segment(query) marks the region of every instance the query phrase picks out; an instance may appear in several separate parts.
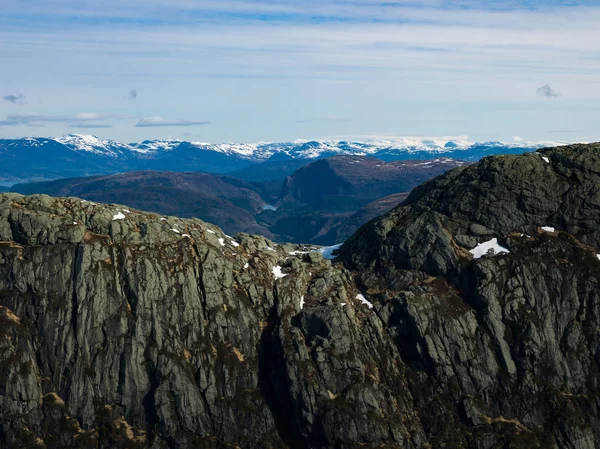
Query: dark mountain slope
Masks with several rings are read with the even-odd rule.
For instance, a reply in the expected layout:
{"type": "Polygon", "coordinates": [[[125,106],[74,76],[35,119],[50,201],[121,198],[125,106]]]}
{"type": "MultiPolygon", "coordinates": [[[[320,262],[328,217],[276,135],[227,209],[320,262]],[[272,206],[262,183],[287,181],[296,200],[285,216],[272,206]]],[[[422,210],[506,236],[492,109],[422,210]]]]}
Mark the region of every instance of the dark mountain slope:
{"type": "Polygon", "coordinates": [[[297,170],[306,165],[312,162],[310,159],[298,159],[286,158],[283,160],[270,160],[260,164],[256,164],[252,166],[227,173],[227,175],[251,182],[278,181],[282,181],[287,177],[291,175],[297,170]]]}
{"type": "Polygon", "coordinates": [[[458,161],[447,159],[438,159],[427,161],[403,161],[385,162],[373,158],[350,156],[338,156],[316,161],[296,171],[286,182],[282,195],[282,203],[292,202],[316,205],[325,209],[330,203],[341,204],[348,204],[348,206],[363,205],[378,198],[397,193],[410,191],[415,186],[439,174],[463,164],[458,161]]]}
{"type": "Polygon", "coordinates": [[[337,224],[329,231],[328,240],[338,242],[342,242],[354,234],[361,226],[375,218],[381,216],[397,206],[407,198],[409,193],[406,192],[389,195],[371,202],[362,207],[354,213],[346,217],[337,224]]]}
{"type": "Polygon", "coordinates": [[[344,240],[354,232],[365,222],[356,221],[362,216],[369,219],[376,216],[365,212],[355,216],[360,209],[369,203],[387,196],[407,192],[420,183],[464,163],[447,159],[438,159],[430,161],[408,161],[386,162],[372,158],[351,156],[338,156],[314,162],[300,169],[287,179],[283,188],[277,211],[265,211],[258,218],[259,222],[264,224],[283,240],[321,244],[333,244],[344,240]]]}
{"type": "Polygon", "coordinates": [[[227,175],[250,182],[260,191],[264,199],[272,203],[276,203],[281,195],[283,181],[297,170],[311,162],[311,159],[294,159],[281,153],[277,153],[266,162],[254,165],[227,173],[227,175]]]}
{"type": "Polygon", "coordinates": [[[214,227],[198,220],[167,219],[115,205],[94,205],[80,200],[0,194],[0,447],[93,448],[313,448],[590,449],[600,446],[600,261],[597,255],[600,244],[600,146],[572,146],[529,155],[492,158],[447,174],[417,189],[403,205],[366,225],[342,247],[340,262],[332,265],[317,255],[242,234],[233,240],[214,227]],[[495,254],[468,250],[494,238],[509,253],[495,254]]]}
{"type": "Polygon", "coordinates": [[[264,203],[255,186],[246,182],[231,177],[201,173],[147,172],[131,172],[114,175],[66,179],[40,183],[18,184],[13,186],[12,191],[25,194],[42,193],[54,196],[74,196],[91,201],[125,203],[134,207],[166,215],[175,215],[183,217],[197,217],[215,223],[229,233],[248,232],[270,235],[269,231],[257,224],[254,216],[260,212],[264,203]]]}

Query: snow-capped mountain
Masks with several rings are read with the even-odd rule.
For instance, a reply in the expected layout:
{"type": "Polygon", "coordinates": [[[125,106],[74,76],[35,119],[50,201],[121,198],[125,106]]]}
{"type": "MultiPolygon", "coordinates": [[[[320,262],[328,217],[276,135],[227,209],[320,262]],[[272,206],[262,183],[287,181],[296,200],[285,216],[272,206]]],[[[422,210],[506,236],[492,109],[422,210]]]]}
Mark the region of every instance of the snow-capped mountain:
{"type": "Polygon", "coordinates": [[[386,161],[415,159],[427,160],[439,157],[445,157],[467,161],[475,161],[486,155],[533,151],[541,147],[558,145],[558,142],[471,142],[465,138],[406,138],[372,141],[298,140],[290,142],[226,143],[217,144],[176,140],[148,140],[138,143],[124,143],[82,134],[71,134],[57,138],[29,138],[0,140],[0,181],[49,179],[96,174],[106,174],[136,170],[187,171],[201,171],[217,173],[226,173],[268,161],[281,161],[295,159],[315,159],[340,155],[372,156],[386,161]]]}
{"type": "Polygon", "coordinates": [[[53,139],[62,144],[75,151],[84,151],[104,156],[117,157],[124,155],[131,151],[130,146],[113,140],[102,140],[92,135],[78,134],[71,134],[53,139]]]}
{"type": "Polygon", "coordinates": [[[140,143],[130,143],[129,146],[131,150],[139,153],[146,154],[150,154],[161,151],[167,151],[172,150],[178,146],[184,141],[180,140],[147,140],[140,143]]]}
{"type": "Polygon", "coordinates": [[[560,142],[471,142],[465,139],[458,140],[409,138],[360,142],[355,141],[311,140],[296,140],[292,142],[274,143],[269,142],[247,143],[219,143],[187,142],[180,140],[147,140],[140,143],[123,143],[112,140],[103,140],[91,135],[72,134],[53,139],[65,145],[73,150],[117,157],[121,155],[132,156],[136,153],[149,155],[172,151],[183,144],[187,147],[203,151],[209,151],[256,161],[263,161],[275,155],[284,155],[292,158],[313,159],[335,155],[356,155],[375,156],[379,154],[405,156],[422,153],[442,154],[463,150],[465,158],[470,158],[469,150],[496,151],[519,149],[535,149],[543,147],[560,145],[560,142]]]}

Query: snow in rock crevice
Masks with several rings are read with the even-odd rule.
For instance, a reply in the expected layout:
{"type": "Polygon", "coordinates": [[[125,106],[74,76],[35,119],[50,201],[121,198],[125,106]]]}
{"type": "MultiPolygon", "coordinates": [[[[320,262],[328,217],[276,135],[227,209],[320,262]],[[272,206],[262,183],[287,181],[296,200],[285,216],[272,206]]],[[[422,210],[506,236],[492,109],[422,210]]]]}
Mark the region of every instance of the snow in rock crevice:
{"type": "Polygon", "coordinates": [[[544,226],[540,228],[542,229],[542,230],[546,232],[554,233],[555,232],[555,228],[554,227],[544,226]]]}
{"type": "Polygon", "coordinates": [[[505,248],[498,244],[497,238],[494,238],[488,241],[479,244],[473,249],[469,251],[473,256],[476,259],[480,258],[487,254],[490,250],[494,255],[511,252],[506,248],[505,248]]]}
{"type": "Polygon", "coordinates": [[[363,304],[367,305],[369,309],[371,309],[373,308],[373,304],[367,300],[363,294],[357,294],[356,297],[356,299],[360,300],[362,304],[363,304]]]}
{"type": "Polygon", "coordinates": [[[117,220],[121,220],[126,218],[124,214],[120,211],[118,211],[117,214],[113,215],[113,221],[117,220]]]}
{"type": "Polygon", "coordinates": [[[289,274],[282,273],[282,267],[278,265],[277,265],[273,267],[272,271],[274,276],[276,280],[279,279],[280,279],[288,275],[289,274]]]}

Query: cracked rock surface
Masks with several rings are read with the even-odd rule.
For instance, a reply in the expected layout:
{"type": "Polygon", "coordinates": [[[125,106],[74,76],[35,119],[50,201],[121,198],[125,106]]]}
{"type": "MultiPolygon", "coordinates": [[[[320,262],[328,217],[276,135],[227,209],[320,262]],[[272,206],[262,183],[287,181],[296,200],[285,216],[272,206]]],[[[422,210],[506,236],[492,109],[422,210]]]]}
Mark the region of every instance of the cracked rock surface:
{"type": "Polygon", "coordinates": [[[419,187],[395,210],[365,225],[343,247],[333,263],[308,247],[275,244],[263,238],[240,234],[232,238],[201,220],[159,216],[116,205],[100,205],[73,198],[0,194],[0,448],[463,448],[600,448],[600,257],[600,145],[575,145],[523,155],[486,158],[477,164],[456,169],[419,187]],[[507,252],[474,257],[471,249],[494,238],[507,252]]]}

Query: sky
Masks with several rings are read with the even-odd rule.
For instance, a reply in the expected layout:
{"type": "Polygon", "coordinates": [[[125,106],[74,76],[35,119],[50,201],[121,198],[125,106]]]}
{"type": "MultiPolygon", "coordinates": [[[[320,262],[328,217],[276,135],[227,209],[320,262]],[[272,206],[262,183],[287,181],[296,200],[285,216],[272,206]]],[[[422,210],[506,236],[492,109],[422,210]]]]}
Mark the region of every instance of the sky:
{"type": "Polygon", "coordinates": [[[103,0],[3,0],[0,21],[0,137],[55,136],[71,133],[82,133],[129,142],[158,138],[172,138],[208,142],[249,142],[320,138],[363,140],[409,136],[465,136],[474,141],[600,141],[600,2],[596,0],[569,1],[543,0],[448,1],[444,0],[103,0]]]}

